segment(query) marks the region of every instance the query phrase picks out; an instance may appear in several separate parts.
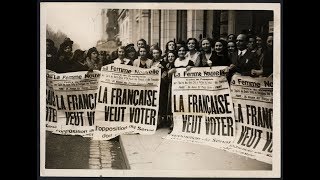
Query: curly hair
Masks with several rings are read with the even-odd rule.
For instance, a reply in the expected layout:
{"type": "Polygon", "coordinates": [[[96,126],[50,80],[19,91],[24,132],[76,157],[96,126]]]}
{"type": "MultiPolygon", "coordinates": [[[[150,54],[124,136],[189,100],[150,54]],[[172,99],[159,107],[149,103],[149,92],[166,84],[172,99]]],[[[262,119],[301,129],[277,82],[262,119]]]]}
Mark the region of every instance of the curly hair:
{"type": "Polygon", "coordinates": [[[91,58],[91,54],[94,52],[96,52],[98,55],[98,51],[97,51],[96,47],[93,47],[89,49],[86,55],[87,57],[91,58]]]}
{"type": "Polygon", "coordinates": [[[187,41],[187,45],[189,41],[194,40],[195,42],[195,50],[199,50],[199,43],[196,38],[188,38],[187,41]]]}

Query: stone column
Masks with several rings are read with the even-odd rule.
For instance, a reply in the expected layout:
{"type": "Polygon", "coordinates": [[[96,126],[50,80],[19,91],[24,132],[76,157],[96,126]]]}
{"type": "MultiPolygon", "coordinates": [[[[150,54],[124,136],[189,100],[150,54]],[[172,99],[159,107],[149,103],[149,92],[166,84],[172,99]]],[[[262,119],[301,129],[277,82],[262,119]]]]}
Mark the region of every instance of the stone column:
{"type": "Polygon", "coordinates": [[[166,37],[165,39],[166,31],[165,33],[166,26],[166,22],[165,24],[166,20],[165,17],[166,17],[165,15],[167,10],[160,10],[161,12],[161,18],[160,25],[161,23],[160,32],[161,36],[160,40],[160,44],[161,48],[163,51],[164,53],[165,49],[165,47],[166,41],[165,43],[166,37]]]}
{"type": "Polygon", "coordinates": [[[161,10],[151,10],[151,40],[150,45],[155,44],[160,42],[159,35],[160,31],[159,20],[159,13],[160,15],[159,11],[161,10]]]}
{"type": "Polygon", "coordinates": [[[129,12],[129,16],[130,20],[128,21],[131,21],[131,31],[129,31],[130,37],[129,36],[130,42],[134,44],[136,49],[137,49],[136,45],[137,41],[140,37],[139,36],[139,13],[134,10],[131,10],[130,8],[129,12]]]}
{"type": "Polygon", "coordinates": [[[169,21],[168,36],[168,41],[171,40],[176,39],[177,42],[176,36],[177,32],[177,11],[175,10],[169,10],[169,21]]]}
{"type": "Polygon", "coordinates": [[[214,19],[213,20],[214,15],[214,11],[212,10],[208,10],[207,13],[207,17],[203,17],[206,18],[207,25],[205,26],[207,27],[206,30],[206,37],[208,37],[212,38],[213,25],[214,19]]]}
{"type": "Polygon", "coordinates": [[[133,19],[132,15],[133,17],[131,10],[128,10],[128,43],[134,43],[132,38],[133,24],[133,19]]]}
{"type": "Polygon", "coordinates": [[[203,22],[204,16],[203,10],[188,10],[187,15],[187,24],[188,32],[187,30],[188,37],[192,37],[198,39],[200,34],[203,34],[203,22]]]}
{"type": "Polygon", "coordinates": [[[139,24],[140,34],[139,32],[140,36],[139,39],[142,38],[146,40],[148,44],[149,43],[151,42],[148,42],[149,36],[148,26],[149,20],[149,10],[141,10],[140,13],[140,20],[139,24]]]}
{"type": "Polygon", "coordinates": [[[161,10],[161,44],[161,48],[164,52],[166,43],[170,40],[174,40],[175,37],[176,39],[177,23],[176,25],[177,15],[177,11],[175,10],[161,10]]]}
{"type": "Polygon", "coordinates": [[[235,19],[236,15],[235,16],[236,12],[233,10],[229,10],[228,13],[228,34],[235,34],[235,21],[236,23],[235,19]]]}

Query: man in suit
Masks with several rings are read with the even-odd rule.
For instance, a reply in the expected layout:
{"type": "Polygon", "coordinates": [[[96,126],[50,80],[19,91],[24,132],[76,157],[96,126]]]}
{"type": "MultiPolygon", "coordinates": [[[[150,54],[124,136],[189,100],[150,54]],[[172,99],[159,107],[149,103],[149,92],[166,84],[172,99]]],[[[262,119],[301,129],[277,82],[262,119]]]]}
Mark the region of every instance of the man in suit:
{"type": "Polygon", "coordinates": [[[261,68],[259,64],[257,54],[248,50],[247,48],[248,40],[248,36],[245,34],[239,34],[236,39],[237,50],[236,52],[232,54],[231,59],[232,65],[230,66],[232,71],[240,73],[241,75],[248,76],[256,76],[255,71],[253,70],[258,70],[261,68]]]}
{"type": "Polygon", "coordinates": [[[268,34],[270,35],[268,36],[266,44],[267,44],[264,54],[264,58],[265,57],[263,61],[263,74],[261,75],[266,76],[270,76],[273,72],[273,36],[272,34],[268,34]]]}

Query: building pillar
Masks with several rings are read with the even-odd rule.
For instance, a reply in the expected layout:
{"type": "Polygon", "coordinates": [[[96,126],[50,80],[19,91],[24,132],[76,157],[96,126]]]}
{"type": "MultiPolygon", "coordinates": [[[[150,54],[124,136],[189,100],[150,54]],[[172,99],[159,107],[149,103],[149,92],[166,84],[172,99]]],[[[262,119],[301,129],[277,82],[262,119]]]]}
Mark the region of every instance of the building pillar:
{"type": "Polygon", "coordinates": [[[159,36],[160,32],[160,28],[159,21],[160,10],[151,10],[151,40],[150,45],[155,44],[160,42],[159,36]]]}
{"type": "Polygon", "coordinates": [[[133,13],[129,11],[131,10],[127,10],[128,12],[128,43],[133,43],[132,38],[133,24],[133,19],[131,14],[133,13]]]}
{"type": "Polygon", "coordinates": [[[187,26],[188,30],[187,31],[188,37],[192,37],[198,39],[199,39],[201,33],[202,34],[203,34],[203,30],[204,16],[203,17],[204,13],[203,10],[188,10],[187,15],[187,26]]]}
{"type": "Polygon", "coordinates": [[[160,42],[162,50],[165,51],[165,46],[168,41],[176,39],[177,23],[176,24],[177,16],[177,11],[175,10],[161,10],[161,28],[160,30],[161,36],[160,42]]]}
{"type": "Polygon", "coordinates": [[[161,36],[160,41],[160,45],[164,53],[165,49],[165,47],[167,40],[167,34],[166,29],[168,28],[167,25],[168,27],[167,23],[168,25],[167,18],[167,11],[169,10],[161,10],[161,20],[160,24],[161,24],[160,32],[161,36]]]}
{"type": "Polygon", "coordinates": [[[139,38],[140,40],[140,36],[139,33],[140,35],[139,24],[139,10],[131,10],[130,8],[129,13],[130,21],[132,22],[131,24],[131,28],[130,35],[129,40],[130,38],[130,43],[133,43],[134,44],[136,49],[137,49],[137,42],[139,38]]]}
{"type": "Polygon", "coordinates": [[[229,10],[228,13],[228,34],[236,34],[235,29],[235,25],[236,19],[235,21],[236,15],[236,11],[234,10],[229,10]]]}
{"type": "Polygon", "coordinates": [[[212,36],[213,30],[214,23],[213,25],[214,19],[213,20],[214,15],[214,11],[212,10],[208,10],[207,13],[207,17],[205,17],[207,25],[206,28],[207,26],[206,31],[206,37],[213,38],[212,36]]]}
{"type": "Polygon", "coordinates": [[[148,27],[149,23],[149,10],[141,10],[140,13],[139,25],[140,33],[139,39],[143,38],[144,39],[147,41],[147,43],[151,43],[149,42],[148,41],[149,37],[149,31],[148,27]]]}
{"type": "Polygon", "coordinates": [[[170,10],[168,11],[169,15],[168,14],[169,21],[168,36],[168,41],[170,40],[174,40],[174,38],[177,42],[177,36],[176,38],[177,32],[177,10],[170,10]]]}
{"type": "Polygon", "coordinates": [[[188,37],[187,36],[187,10],[177,10],[177,33],[176,38],[178,42],[179,38],[181,40],[186,41],[188,37]]]}

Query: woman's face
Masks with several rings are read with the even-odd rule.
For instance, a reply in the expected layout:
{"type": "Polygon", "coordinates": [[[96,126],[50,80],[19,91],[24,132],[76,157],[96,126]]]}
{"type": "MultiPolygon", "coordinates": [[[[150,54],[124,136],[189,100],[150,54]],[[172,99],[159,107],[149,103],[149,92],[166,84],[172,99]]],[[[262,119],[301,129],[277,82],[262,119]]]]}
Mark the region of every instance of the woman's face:
{"type": "Polygon", "coordinates": [[[186,54],[186,49],[183,47],[182,47],[178,50],[178,54],[179,58],[184,58],[186,54]]]}
{"type": "Polygon", "coordinates": [[[223,49],[223,44],[221,42],[217,42],[216,41],[215,46],[214,48],[217,53],[221,53],[223,49]]]}
{"type": "Polygon", "coordinates": [[[160,54],[159,50],[155,49],[152,51],[153,58],[157,60],[160,59],[160,54]]]}
{"type": "Polygon", "coordinates": [[[210,52],[211,50],[211,45],[209,41],[210,40],[203,40],[201,44],[202,48],[205,52],[210,52]]]}
{"type": "Polygon", "coordinates": [[[91,58],[92,60],[96,60],[98,56],[98,53],[95,51],[94,50],[91,54],[91,58]]]}
{"type": "Polygon", "coordinates": [[[138,41],[137,46],[139,50],[140,47],[144,47],[145,45],[143,41],[138,41]]]}
{"type": "Polygon", "coordinates": [[[46,42],[46,47],[47,51],[48,51],[50,47],[50,43],[48,42],[46,42]]]}
{"type": "Polygon", "coordinates": [[[267,46],[270,47],[274,46],[273,45],[273,36],[268,36],[267,40],[266,43],[267,41],[267,46]]]}
{"type": "Polygon", "coordinates": [[[175,50],[175,43],[173,42],[169,42],[168,45],[168,50],[175,50]]]}
{"type": "Polygon", "coordinates": [[[135,58],[135,53],[136,52],[132,51],[128,53],[128,57],[131,59],[135,58]]]}
{"type": "Polygon", "coordinates": [[[100,54],[98,55],[99,59],[104,59],[105,56],[104,55],[102,51],[98,53],[100,54]]]}
{"type": "Polygon", "coordinates": [[[230,52],[230,53],[235,51],[235,43],[231,42],[230,42],[227,44],[228,52],[230,52]]]}
{"type": "Polygon", "coordinates": [[[256,42],[255,38],[249,38],[248,44],[247,45],[249,50],[251,50],[255,49],[256,43],[256,42]]]}
{"type": "Polygon", "coordinates": [[[189,50],[194,50],[195,48],[196,42],[192,39],[188,41],[187,45],[189,50]]]}
{"type": "Polygon", "coordinates": [[[143,58],[145,58],[147,54],[146,49],[144,48],[140,48],[139,53],[139,55],[143,58]]]}
{"type": "Polygon", "coordinates": [[[121,59],[123,59],[125,54],[125,51],[122,49],[118,49],[118,57],[121,59]]]}
{"type": "Polygon", "coordinates": [[[235,35],[231,35],[228,37],[228,41],[232,41],[235,40],[235,35]]]}
{"type": "Polygon", "coordinates": [[[70,53],[72,50],[70,46],[66,46],[64,49],[64,50],[66,53],[70,53]]]}
{"type": "Polygon", "coordinates": [[[258,48],[262,47],[262,39],[260,37],[256,37],[256,41],[257,47],[260,47],[258,48]]]}
{"type": "Polygon", "coordinates": [[[175,59],[175,55],[173,53],[169,53],[168,56],[168,62],[172,63],[172,61],[173,63],[175,59]]]}

